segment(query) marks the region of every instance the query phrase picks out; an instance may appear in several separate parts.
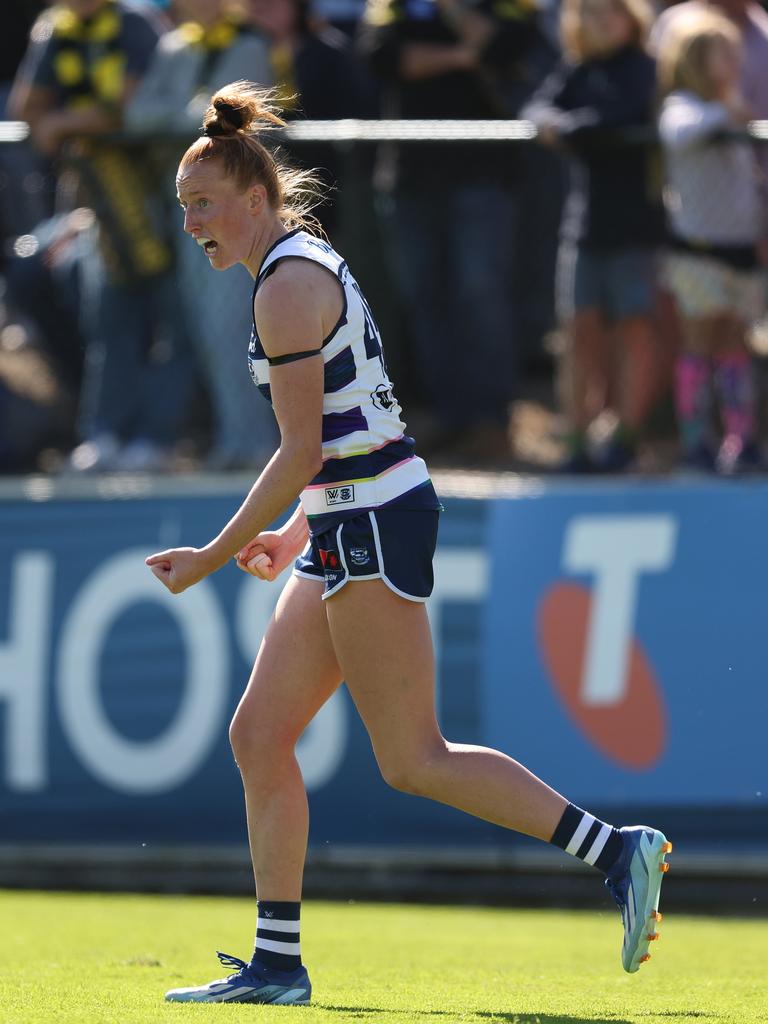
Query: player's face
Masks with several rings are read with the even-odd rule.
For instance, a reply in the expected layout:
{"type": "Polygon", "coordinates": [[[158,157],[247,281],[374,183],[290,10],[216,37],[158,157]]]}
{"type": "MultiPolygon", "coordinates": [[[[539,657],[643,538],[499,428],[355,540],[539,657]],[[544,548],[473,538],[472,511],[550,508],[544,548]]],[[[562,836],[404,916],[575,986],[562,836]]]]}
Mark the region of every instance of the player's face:
{"type": "Polygon", "coordinates": [[[244,192],[239,190],[234,181],[223,174],[220,160],[208,159],[193,164],[179,173],[176,183],[178,199],[184,211],[184,231],[191,235],[202,248],[212,267],[218,270],[224,270],[238,263],[245,263],[252,253],[259,233],[257,220],[263,213],[266,205],[263,186],[255,185],[244,192]]]}

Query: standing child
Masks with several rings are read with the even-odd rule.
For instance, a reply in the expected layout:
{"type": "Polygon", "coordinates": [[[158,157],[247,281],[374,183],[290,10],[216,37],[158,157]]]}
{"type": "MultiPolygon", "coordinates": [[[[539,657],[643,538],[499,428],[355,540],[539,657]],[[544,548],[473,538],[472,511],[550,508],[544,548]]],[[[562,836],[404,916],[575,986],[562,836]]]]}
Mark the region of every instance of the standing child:
{"type": "Polygon", "coordinates": [[[635,442],[657,391],[658,365],[656,339],[652,321],[655,305],[657,248],[663,239],[664,218],[653,148],[642,141],[644,129],[650,138],[655,98],[655,64],[643,47],[653,13],[644,0],[563,0],[561,30],[567,62],[544,85],[526,113],[538,126],[540,142],[564,147],[571,159],[571,185],[562,226],[557,288],[562,314],[568,325],[570,363],[566,407],[570,429],[568,458],[563,468],[572,471],[624,469],[633,459],[635,442]],[[611,328],[620,347],[619,428],[596,466],[586,451],[586,429],[605,403],[611,362],[606,343],[611,328]]]}
{"type": "Polygon", "coordinates": [[[745,340],[747,326],[759,317],[764,307],[762,274],[758,259],[758,245],[765,232],[765,213],[755,156],[749,140],[734,133],[744,128],[749,116],[738,91],[741,54],[739,31],[732,22],[713,12],[700,12],[665,37],[659,55],[660,88],[665,96],[660,116],[660,133],[665,153],[668,181],[667,204],[674,235],[666,273],[669,288],[676,300],[683,325],[684,341],[676,372],[676,405],[682,439],[682,461],[687,467],[731,473],[755,467],[759,460],[756,446],[753,371],[745,340]],[[712,440],[712,384],[718,395],[724,437],[716,457],[712,440]]]}

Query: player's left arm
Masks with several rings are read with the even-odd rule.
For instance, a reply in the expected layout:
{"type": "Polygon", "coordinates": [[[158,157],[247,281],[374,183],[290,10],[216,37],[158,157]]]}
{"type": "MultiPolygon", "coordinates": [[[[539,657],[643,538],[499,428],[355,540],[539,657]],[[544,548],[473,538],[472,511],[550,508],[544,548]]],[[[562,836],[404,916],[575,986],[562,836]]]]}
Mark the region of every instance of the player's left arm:
{"type": "Polygon", "coordinates": [[[204,547],[162,552],[147,559],[147,563],[158,578],[175,594],[223,566],[292,504],[322,466],[322,413],[324,380],[321,350],[323,338],[330,332],[341,310],[340,289],[328,272],[306,261],[290,260],[280,266],[258,291],[254,311],[259,338],[271,363],[270,380],[273,405],[281,436],[279,448],[257,480],[240,508],[217,537],[204,547]]]}

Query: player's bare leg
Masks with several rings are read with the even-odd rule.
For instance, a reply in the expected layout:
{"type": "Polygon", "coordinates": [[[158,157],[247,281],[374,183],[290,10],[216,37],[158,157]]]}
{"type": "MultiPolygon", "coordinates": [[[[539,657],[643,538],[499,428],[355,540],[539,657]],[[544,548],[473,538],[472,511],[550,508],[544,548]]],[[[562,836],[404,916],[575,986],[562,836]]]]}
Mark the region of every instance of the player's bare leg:
{"type": "Polygon", "coordinates": [[[396,596],[381,580],[351,582],[325,604],[338,661],[349,689],[368,730],[383,777],[395,788],[445,803],[499,825],[548,841],[605,872],[610,889],[621,911],[624,928],[622,964],[631,973],[649,958],[648,945],[657,936],[659,891],[670,846],[662,832],[643,826],[619,830],[573,805],[513,759],[494,749],[447,742],[439,731],[434,706],[434,657],[425,606],[396,596]]]}
{"type": "Polygon", "coordinates": [[[230,738],[244,784],[251,854],[259,903],[256,948],[250,962],[219,953],[223,964],[237,969],[234,974],[201,986],[173,990],[165,995],[169,1001],[302,1004],[310,1001],[312,985],[301,962],[299,940],[299,910],[308,832],[308,812],[306,792],[295,755],[295,746],[303,730],[341,682],[321,598],[324,583],[292,577],[285,587],[262,642],[251,677],[231,724],[230,738]]]}
{"type": "Polygon", "coordinates": [[[273,901],[300,901],[308,832],[308,809],[306,792],[295,754],[296,742],[319,709],[340,685],[341,679],[321,599],[323,583],[293,576],[286,585],[260,647],[248,684],[230,725],[230,741],[244,784],[250,845],[257,895],[273,901]]]}
{"type": "Polygon", "coordinates": [[[501,752],[484,747],[448,742],[443,738],[437,722],[434,703],[434,657],[429,623],[424,605],[397,596],[380,580],[351,582],[325,603],[335,650],[348,688],[370,735],[378,763],[386,781],[398,789],[440,801],[497,824],[549,841],[568,802],[516,761],[501,752]]]}

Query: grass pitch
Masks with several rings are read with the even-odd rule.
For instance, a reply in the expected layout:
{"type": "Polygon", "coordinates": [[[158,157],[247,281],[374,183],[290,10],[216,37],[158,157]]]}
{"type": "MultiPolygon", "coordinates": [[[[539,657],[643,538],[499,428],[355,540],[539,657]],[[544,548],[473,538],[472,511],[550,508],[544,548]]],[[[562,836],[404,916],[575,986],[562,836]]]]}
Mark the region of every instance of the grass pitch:
{"type": "Polygon", "coordinates": [[[661,926],[662,940],[652,946],[653,959],[634,976],[625,975],[620,964],[621,929],[618,914],[314,902],[304,903],[301,944],[315,990],[311,1007],[164,1004],[162,997],[167,988],[205,982],[226,975],[215,956],[216,948],[248,958],[254,925],[254,903],[245,899],[0,892],[0,1023],[5,1024],[181,1024],[187,1022],[335,1024],[351,1020],[381,1024],[450,1024],[454,1022],[526,1024],[674,1024],[766,1024],[768,1020],[768,921],[667,916],[661,926]]]}

